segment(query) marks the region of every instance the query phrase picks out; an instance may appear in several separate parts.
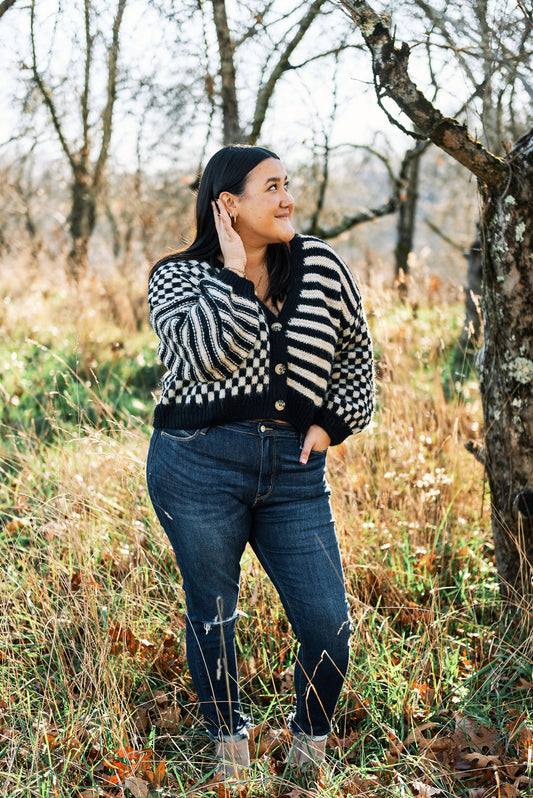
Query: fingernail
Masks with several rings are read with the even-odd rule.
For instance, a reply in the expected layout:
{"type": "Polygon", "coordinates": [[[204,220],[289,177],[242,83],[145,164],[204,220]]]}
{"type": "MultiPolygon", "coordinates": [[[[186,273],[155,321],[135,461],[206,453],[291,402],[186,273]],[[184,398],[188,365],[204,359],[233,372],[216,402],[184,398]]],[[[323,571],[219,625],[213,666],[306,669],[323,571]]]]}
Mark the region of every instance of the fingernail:
{"type": "Polygon", "coordinates": [[[299,460],[300,464],[301,464],[305,465],[307,461],[304,457],[300,457],[299,460]]]}

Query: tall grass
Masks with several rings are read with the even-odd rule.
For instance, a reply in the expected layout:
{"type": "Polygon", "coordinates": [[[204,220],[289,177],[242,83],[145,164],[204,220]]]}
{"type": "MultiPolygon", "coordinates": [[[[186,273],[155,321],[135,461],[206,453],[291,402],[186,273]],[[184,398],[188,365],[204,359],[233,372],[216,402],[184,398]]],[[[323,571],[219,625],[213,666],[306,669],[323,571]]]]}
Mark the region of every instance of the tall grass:
{"type": "MultiPolygon", "coordinates": [[[[131,317],[127,330],[109,319],[109,302],[87,285],[83,300],[94,312],[74,315],[68,288],[34,296],[32,324],[21,322],[24,299],[15,297],[4,311],[0,363],[3,400],[0,505],[1,520],[0,791],[4,796],[108,796],[145,794],[149,788],[170,795],[224,793],[208,785],[213,766],[184,659],[184,596],[168,542],[156,521],[146,493],[143,471],[149,436],[150,406],[158,375],[153,334],[131,317]]],[[[254,751],[268,753],[257,759],[244,795],[435,795],[509,796],[528,793],[531,773],[530,706],[532,655],[525,609],[520,617],[504,615],[500,607],[482,466],[464,448],[465,441],[482,437],[481,407],[474,379],[460,384],[448,368],[462,321],[462,304],[435,292],[422,280],[407,302],[399,302],[393,292],[369,287],[365,294],[378,356],[379,406],[371,430],[330,451],[328,469],[354,624],[351,666],[332,735],[328,779],[318,786],[286,784],[283,768],[283,728],[291,708],[294,641],[275,592],[251,554],[245,556],[238,641],[243,701],[258,729],[254,751]],[[455,395],[446,401],[444,385],[455,395]]]]}

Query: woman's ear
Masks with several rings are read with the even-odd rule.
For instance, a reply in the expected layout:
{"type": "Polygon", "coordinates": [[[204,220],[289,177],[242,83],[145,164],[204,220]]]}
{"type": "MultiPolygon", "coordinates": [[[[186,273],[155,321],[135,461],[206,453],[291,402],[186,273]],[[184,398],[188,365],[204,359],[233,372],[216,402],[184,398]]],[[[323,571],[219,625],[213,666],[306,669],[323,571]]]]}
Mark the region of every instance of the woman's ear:
{"type": "Polygon", "coordinates": [[[222,202],[226,210],[230,216],[234,216],[236,211],[237,205],[235,200],[235,196],[229,192],[224,191],[220,193],[218,200],[222,202]]]}

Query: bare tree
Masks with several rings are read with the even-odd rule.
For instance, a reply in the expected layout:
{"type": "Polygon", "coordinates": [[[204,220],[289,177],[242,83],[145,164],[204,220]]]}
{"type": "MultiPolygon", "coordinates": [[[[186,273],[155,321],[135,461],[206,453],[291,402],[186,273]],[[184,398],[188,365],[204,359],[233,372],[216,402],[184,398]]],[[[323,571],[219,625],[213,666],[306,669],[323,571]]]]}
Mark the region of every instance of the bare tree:
{"type": "MultiPolygon", "coordinates": [[[[246,133],[240,116],[236,85],[237,71],[235,64],[235,42],[230,32],[225,0],[211,0],[213,8],[213,16],[217,37],[220,66],[222,119],[223,117],[223,144],[240,143],[255,144],[260,136],[267,112],[277,84],[286,72],[296,67],[289,60],[319,14],[326,0],[314,0],[310,3],[302,3],[304,10],[300,18],[289,25],[283,38],[272,47],[268,47],[268,56],[262,70],[261,82],[257,89],[254,111],[246,133]]],[[[255,17],[255,25],[248,30],[237,46],[241,46],[266,28],[266,15],[275,3],[269,2],[255,17]]]]}
{"type": "Polygon", "coordinates": [[[67,120],[70,114],[62,115],[59,109],[54,88],[48,83],[37,54],[36,3],[32,0],[30,12],[30,26],[33,80],[48,114],[55,133],[68,162],[71,172],[71,205],[69,224],[72,245],[69,258],[69,273],[76,281],[83,275],[87,267],[88,245],[95,226],[99,199],[103,184],[113,126],[113,118],[117,89],[120,31],[127,0],[118,0],[111,28],[111,37],[107,47],[106,83],[105,102],[99,115],[100,137],[99,148],[94,143],[95,136],[89,117],[94,113],[91,82],[94,78],[95,64],[94,53],[95,33],[93,29],[95,21],[91,0],[84,0],[83,7],[84,14],[83,21],[84,40],[83,57],[83,78],[79,98],[78,110],[81,128],[81,137],[76,141],[69,141],[67,120]]]}
{"type": "Polygon", "coordinates": [[[409,45],[395,46],[387,21],[363,0],[339,0],[360,30],[371,55],[378,99],[389,96],[413,123],[420,136],[429,139],[468,169],[478,180],[482,205],[483,297],[484,344],[480,361],[480,378],[485,430],[485,461],[491,493],[493,531],[498,571],[502,581],[502,591],[507,597],[513,589],[525,594],[531,592],[533,549],[533,268],[530,254],[533,247],[533,128],[513,144],[503,158],[494,155],[471,136],[465,125],[440,113],[414,84],[408,73],[409,45]]]}

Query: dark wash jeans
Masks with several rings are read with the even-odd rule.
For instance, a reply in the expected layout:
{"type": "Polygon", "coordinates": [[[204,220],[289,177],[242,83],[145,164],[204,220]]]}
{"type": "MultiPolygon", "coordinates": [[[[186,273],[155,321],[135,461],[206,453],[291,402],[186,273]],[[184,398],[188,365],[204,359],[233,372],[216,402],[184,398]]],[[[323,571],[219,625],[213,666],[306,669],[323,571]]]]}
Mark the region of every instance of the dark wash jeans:
{"type": "Polygon", "coordinates": [[[325,477],[325,452],[312,452],[306,466],[298,462],[303,437],[291,426],[279,423],[247,421],[195,430],[153,430],[147,465],[147,482],[154,509],[172,545],[182,577],[187,607],[186,643],[187,660],[210,736],[220,739],[240,738],[249,722],[240,709],[235,641],[241,557],[248,542],[277,590],[300,646],[295,665],[296,710],[291,720],[292,731],[318,737],[327,735],[348,665],[351,628],[340,556],[325,477]]]}

